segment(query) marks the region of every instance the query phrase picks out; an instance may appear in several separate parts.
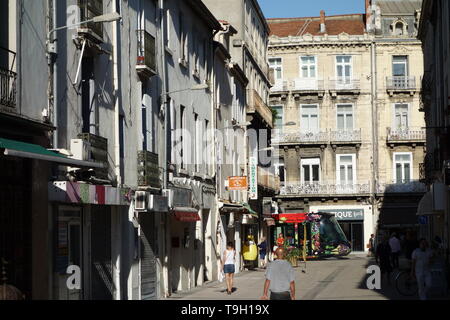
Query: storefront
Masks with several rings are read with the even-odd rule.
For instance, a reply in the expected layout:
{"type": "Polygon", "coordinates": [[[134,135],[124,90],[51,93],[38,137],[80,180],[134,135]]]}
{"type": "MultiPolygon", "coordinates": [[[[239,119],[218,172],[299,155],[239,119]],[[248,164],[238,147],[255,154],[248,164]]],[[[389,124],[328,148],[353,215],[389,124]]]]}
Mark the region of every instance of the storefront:
{"type": "Polygon", "coordinates": [[[371,206],[349,206],[344,207],[318,206],[313,206],[310,208],[311,212],[322,212],[333,213],[340,226],[351,245],[352,252],[363,252],[367,250],[366,245],[368,243],[370,236],[374,229],[372,218],[371,206]]]}
{"type": "Polygon", "coordinates": [[[54,224],[53,265],[52,280],[53,284],[52,299],[61,300],[112,300],[121,298],[120,285],[124,283],[120,278],[120,258],[122,254],[122,227],[121,222],[126,219],[131,200],[131,194],[129,189],[122,189],[112,187],[62,181],[49,183],[49,200],[54,224]]]}

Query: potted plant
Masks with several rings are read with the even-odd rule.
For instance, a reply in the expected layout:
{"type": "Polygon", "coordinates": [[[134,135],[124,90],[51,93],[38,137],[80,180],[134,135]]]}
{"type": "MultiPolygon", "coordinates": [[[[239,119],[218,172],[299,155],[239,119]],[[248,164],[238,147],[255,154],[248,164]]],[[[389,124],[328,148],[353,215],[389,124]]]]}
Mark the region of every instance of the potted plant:
{"type": "Polygon", "coordinates": [[[287,249],[286,260],[287,260],[291,263],[293,267],[297,267],[298,265],[298,259],[302,256],[302,252],[299,248],[293,247],[291,247],[287,249]]]}

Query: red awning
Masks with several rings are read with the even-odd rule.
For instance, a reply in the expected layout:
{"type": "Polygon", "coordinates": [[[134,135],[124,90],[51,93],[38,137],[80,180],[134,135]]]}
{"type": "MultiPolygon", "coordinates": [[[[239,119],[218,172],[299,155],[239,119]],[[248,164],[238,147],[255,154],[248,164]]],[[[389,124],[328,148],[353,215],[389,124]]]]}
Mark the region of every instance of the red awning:
{"type": "Polygon", "coordinates": [[[174,212],[175,216],[175,217],[178,221],[187,222],[193,222],[200,221],[201,219],[198,213],[198,210],[193,208],[185,207],[175,207],[172,211],[174,212]]]}
{"type": "Polygon", "coordinates": [[[275,214],[271,216],[277,221],[284,223],[304,223],[302,222],[306,221],[307,213],[288,213],[284,214],[275,214]]]}

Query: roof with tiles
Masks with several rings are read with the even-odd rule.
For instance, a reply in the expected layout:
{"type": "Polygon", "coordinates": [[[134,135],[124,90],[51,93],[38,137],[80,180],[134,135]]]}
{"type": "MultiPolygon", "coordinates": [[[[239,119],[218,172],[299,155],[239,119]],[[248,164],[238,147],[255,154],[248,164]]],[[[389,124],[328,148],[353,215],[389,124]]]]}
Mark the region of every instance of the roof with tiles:
{"type": "MultiPolygon", "coordinates": [[[[276,18],[268,19],[268,23],[271,31],[270,36],[286,37],[289,36],[300,36],[306,34],[310,34],[315,36],[325,34],[320,32],[320,17],[303,17],[301,18],[276,18]]],[[[326,35],[337,35],[342,33],[346,33],[350,35],[363,35],[365,32],[365,14],[351,14],[347,15],[325,16],[326,35]]]]}

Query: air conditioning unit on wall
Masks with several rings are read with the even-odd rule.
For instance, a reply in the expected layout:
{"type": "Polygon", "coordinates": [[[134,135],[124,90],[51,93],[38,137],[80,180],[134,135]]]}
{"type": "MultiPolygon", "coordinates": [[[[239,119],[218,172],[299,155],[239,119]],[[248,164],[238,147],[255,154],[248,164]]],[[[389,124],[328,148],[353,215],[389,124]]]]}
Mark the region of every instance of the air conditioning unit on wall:
{"type": "Polygon", "coordinates": [[[148,199],[147,192],[143,191],[136,191],[135,194],[135,211],[140,211],[138,212],[147,211],[148,203],[148,199]]]}

